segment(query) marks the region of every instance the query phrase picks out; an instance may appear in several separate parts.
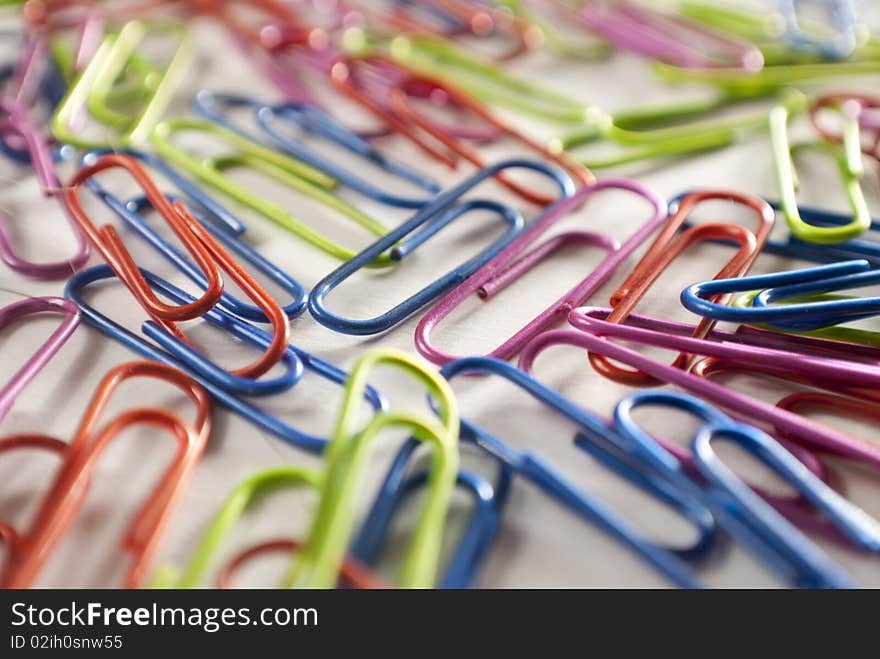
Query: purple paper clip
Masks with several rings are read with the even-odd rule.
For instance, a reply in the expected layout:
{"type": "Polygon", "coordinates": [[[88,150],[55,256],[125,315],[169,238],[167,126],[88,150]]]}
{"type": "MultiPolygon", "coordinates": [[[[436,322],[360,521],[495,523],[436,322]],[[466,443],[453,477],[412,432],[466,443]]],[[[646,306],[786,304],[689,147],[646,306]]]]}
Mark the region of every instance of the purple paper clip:
{"type": "Polygon", "coordinates": [[[759,48],[752,44],[681,16],[655,11],[625,0],[590,0],[577,14],[579,22],[588,29],[601,35],[619,47],[653,59],[657,59],[675,66],[693,68],[728,67],[741,68],[748,72],[757,72],[763,68],[764,58],[759,48]]]}
{"type": "Polygon", "coordinates": [[[666,218],[667,205],[660,195],[647,186],[628,179],[604,179],[579,190],[576,194],[548,209],[541,218],[532,223],[509,246],[431,308],[420,321],[415,331],[415,346],[423,356],[439,366],[459,358],[436,347],[431,340],[431,334],[438,324],[466,299],[474,294],[487,301],[541,261],[568,244],[573,244],[599,247],[607,251],[607,255],[595,270],[486,356],[507,360],[515,355],[538,334],[565,319],[570,311],[590,298],[628,257],[656,231],[666,218]],[[651,204],[652,210],[650,217],[622,244],[602,233],[580,231],[558,234],[533,247],[540,237],[569,214],[581,208],[595,194],[604,190],[625,190],[641,196],[651,204]]]}
{"type": "Polygon", "coordinates": [[[569,323],[578,330],[554,330],[541,334],[526,346],[520,357],[519,367],[529,373],[539,354],[548,347],[559,344],[577,346],[638,369],[664,383],[676,385],[703,399],[733,412],[737,417],[773,428],[812,450],[840,456],[880,468],[880,445],[869,443],[813,422],[800,415],[755,399],[683,370],[662,363],[614,342],[610,339],[679,351],[689,354],[735,361],[739,363],[772,369],[799,377],[821,379],[827,386],[853,390],[880,388],[880,366],[865,360],[855,361],[827,356],[820,351],[793,352],[746,342],[748,338],[729,332],[714,331],[707,340],[682,335],[682,331],[692,331],[692,326],[633,315],[625,325],[604,321],[611,310],[585,307],[573,311],[569,316],[569,323]]]}
{"type": "MultiPolygon", "coordinates": [[[[63,321],[47,340],[25,363],[0,390],[0,422],[5,417],[17,397],[66,342],[80,322],[80,311],[74,303],[63,298],[51,297],[35,297],[21,300],[0,309],[0,331],[19,319],[45,313],[59,314],[63,316],[63,321]]],[[[3,354],[9,354],[8,350],[3,354]]]]}

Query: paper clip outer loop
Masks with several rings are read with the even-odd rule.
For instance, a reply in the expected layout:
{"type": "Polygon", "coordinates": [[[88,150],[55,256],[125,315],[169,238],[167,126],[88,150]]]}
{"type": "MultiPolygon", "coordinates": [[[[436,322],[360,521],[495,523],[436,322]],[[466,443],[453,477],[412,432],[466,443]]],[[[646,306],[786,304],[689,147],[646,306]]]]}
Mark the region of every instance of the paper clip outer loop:
{"type": "Polygon", "coordinates": [[[333,437],[325,453],[327,467],[319,504],[310,533],[287,579],[289,585],[313,587],[332,587],[336,582],[349,541],[354,534],[355,502],[367,464],[368,450],[383,429],[391,427],[409,429],[416,438],[431,446],[433,459],[429,477],[430,487],[400,572],[399,583],[401,587],[429,588],[436,580],[447,510],[455,484],[459,461],[458,442],[459,423],[456,402],[450,387],[431,366],[414,356],[394,349],[374,349],[364,354],[353,368],[348,381],[333,437]],[[356,407],[364,395],[368,374],[378,366],[391,366],[401,370],[426,388],[438,406],[439,421],[408,412],[379,412],[361,429],[354,428],[357,421],[356,407]]]}
{"type": "Polygon", "coordinates": [[[245,378],[256,378],[268,372],[283,357],[289,338],[289,320],[279,306],[193,217],[182,203],[170,204],[137,161],[130,157],[121,155],[103,155],[93,165],[82,167],[65,191],[65,202],[71,214],[120,279],[153,320],[173,337],[184,341],[183,333],[174,325],[175,321],[188,320],[202,316],[218,303],[223,290],[222,268],[262,310],[270,320],[273,330],[273,340],[261,357],[251,365],[234,370],[231,374],[245,378]],[[167,305],[155,295],[112,226],[96,227],[79,202],[79,187],[96,173],[116,167],[127,170],[141,187],[149,200],[183,243],[204,274],[208,285],[202,296],[193,302],[180,305],[167,305]]]}
{"type": "MultiPolygon", "coordinates": [[[[513,469],[515,474],[531,481],[552,498],[604,532],[638,556],[668,580],[681,587],[699,587],[699,582],[690,566],[675,552],[647,539],[641,531],[617,514],[601,500],[574,484],[536,452],[517,450],[463,417],[461,439],[472,442],[501,462],[513,469]]],[[[496,375],[512,383],[559,415],[575,423],[589,437],[600,437],[613,446],[619,446],[619,442],[608,424],[510,364],[493,358],[481,357],[468,357],[448,363],[441,371],[449,381],[460,375],[483,373],[496,375]]],[[[692,549],[697,555],[710,546],[714,532],[714,522],[702,507],[676,507],[681,498],[674,502],[661,496],[661,500],[683,514],[696,529],[698,538],[692,549]]],[[[650,480],[631,480],[632,484],[657,496],[659,491],[650,487],[650,480]]],[[[625,478],[631,474],[617,470],[625,478]]]]}
{"type": "Polygon", "coordinates": [[[3,579],[4,587],[23,588],[30,586],[52,551],[74,520],[84,500],[82,489],[88,487],[99,457],[112,441],[125,430],[136,425],[154,426],[165,430],[178,441],[178,449],[172,464],[167,468],[148,501],[140,508],[131,525],[127,527],[123,540],[123,548],[134,555],[124,584],[130,588],[138,587],[143,581],[164,530],[181,498],[206,445],[210,431],[210,402],[206,393],[188,376],[178,369],[151,362],[131,362],[116,367],[105,376],[64,455],[64,461],[44,499],[25,538],[26,551],[10,566],[3,579]],[[166,410],[155,408],[142,408],[123,412],[99,428],[99,420],[114,390],[124,381],[136,377],[151,377],[170,383],[183,391],[195,403],[197,411],[195,423],[191,425],[166,410]]]}
{"type": "Polygon", "coordinates": [[[59,314],[63,317],[62,321],[45,342],[25,363],[0,390],[0,422],[4,418],[11,408],[16,398],[37,375],[63,346],[80,324],[80,312],[76,305],[63,298],[49,297],[25,298],[0,309],[0,331],[20,319],[45,313],[59,314]]]}
{"type": "Polygon", "coordinates": [[[595,270],[486,356],[508,359],[513,356],[536,335],[565,318],[572,309],[585,302],[648,237],[666,218],[666,203],[653,189],[628,179],[604,179],[580,189],[571,196],[546,209],[538,218],[530,222],[524,231],[501,252],[433,306],[422,318],[416,328],[414,337],[416,349],[426,358],[439,366],[460,358],[439,349],[431,340],[431,335],[437,325],[465,300],[475,294],[487,301],[556,250],[567,244],[595,245],[609,253],[595,270]],[[624,190],[645,198],[652,208],[651,217],[621,245],[605,234],[590,232],[572,232],[558,236],[536,245],[538,239],[564,217],[580,208],[596,194],[604,190],[624,190]]]}
{"type": "MultiPolygon", "coordinates": [[[[611,298],[613,310],[606,321],[613,323],[624,322],[657,279],[688,246],[701,241],[722,239],[733,242],[738,248],[735,254],[717,274],[716,278],[736,277],[746,273],[758,255],[773,226],[774,215],[770,206],[758,197],[729,190],[710,190],[693,193],[683,198],[675,211],[633,271],[611,298]],[[679,229],[697,205],[708,200],[724,200],[738,203],[753,211],[758,221],[756,230],[752,231],[730,223],[709,223],[693,226],[679,234],[679,229]]],[[[657,380],[641,372],[619,367],[600,354],[589,354],[590,362],[598,373],[612,380],[634,386],[652,386],[658,384],[657,380]]],[[[705,338],[711,331],[715,323],[705,319],[695,329],[694,338],[705,338]]],[[[680,353],[673,364],[679,368],[687,368],[691,360],[687,353],[680,353]]]]}
{"type": "MultiPolygon", "coordinates": [[[[148,342],[117,323],[86,302],[83,294],[91,283],[115,276],[109,266],[98,266],[81,271],[70,279],[64,294],[76,304],[86,322],[114,340],[144,357],[187,371],[212,397],[215,401],[259,428],[289,444],[314,453],[322,453],[327,443],[327,439],[306,433],[293,427],[259,408],[242,396],[230,393],[227,387],[218,385],[215,378],[205,377],[193,368],[186,353],[171,354],[167,348],[148,342]]],[[[267,346],[271,339],[265,332],[232,316],[218,308],[214,308],[203,318],[225,329],[244,341],[262,347],[267,346]]],[[[291,371],[298,362],[308,370],[333,383],[343,384],[349,375],[334,365],[289,344],[285,358],[291,361],[291,371]]],[[[165,296],[182,302],[192,298],[176,287],[143,270],[144,276],[165,296]]],[[[383,410],[388,406],[385,399],[374,387],[367,387],[363,399],[375,410],[383,410]]]]}

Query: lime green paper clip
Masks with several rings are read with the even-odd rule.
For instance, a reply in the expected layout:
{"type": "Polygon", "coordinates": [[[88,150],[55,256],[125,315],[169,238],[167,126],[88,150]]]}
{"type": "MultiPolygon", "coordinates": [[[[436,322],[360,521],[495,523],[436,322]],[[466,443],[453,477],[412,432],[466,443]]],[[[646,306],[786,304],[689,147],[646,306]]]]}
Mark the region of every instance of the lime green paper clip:
{"type": "MultiPolygon", "coordinates": [[[[580,162],[590,169],[605,169],[657,158],[682,156],[726,147],[738,141],[743,134],[768,128],[769,110],[758,110],[735,116],[708,120],[702,118],[746,100],[735,95],[720,94],[710,99],[625,111],[608,117],[595,128],[573,132],[551,143],[551,149],[565,151],[576,157],[574,149],[584,145],[608,142],[620,147],[607,156],[579,157],[580,162]]],[[[807,98],[796,90],[786,90],[781,96],[780,104],[792,113],[801,113],[807,109],[807,98]]]]}
{"type": "Polygon", "coordinates": [[[434,586],[437,574],[447,510],[456,480],[459,460],[458,445],[459,423],[456,400],[449,385],[434,368],[419,358],[394,349],[375,349],[363,355],[352,370],[346,386],[342,407],[332,439],[326,450],[326,474],[321,490],[321,499],[310,534],[289,575],[288,586],[329,588],[335,586],[343,560],[353,534],[360,488],[368,466],[369,450],[382,430],[389,428],[404,428],[432,447],[432,457],[427,494],[398,578],[398,585],[402,587],[427,588],[434,586]],[[369,374],[378,366],[392,366],[404,371],[425,387],[437,406],[439,420],[405,412],[377,412],[362,429],[357,429],[359,409],[369,374]]]}
{"type": "Polygon", "coordinates": [[[505,108],[536,119],[565,124],[592,124],[601,114],[597,108],[509,74],[502,67],[480,60],[453,43],[440,38],[416,36],[398,36],[389,40],[368,36],[361,30],[353,28],[345,32],[344,44],[347,51],[357,53],[384,48],[396,62],[424,75],[453,83],[489,105],[505,108]]]}
{"type": "Polygon", "coordinates": [[[237,522],[255,501],[270,493],[283,489],[294,489],[305,488],[319,489],[322,481],[322,475],[318,471],[296,467],[277,467],[255,474],[236,486],[215,516],[197,548],[181,574],[177,574],[172,567],[164,567],[160,569],[152,586],[162,588],[193,588],[206,587],[205,574],[215,560],[221,546],[230,535],[237,522]]]}
{"type": "Polygon", "coordinates": [[[567,8],[561,3],[556,7],[543,7],[539,10],[532,7],[529,0],[497,0],[498,5],[505,8],[514,15],[523,19],[540,30],[544,39],[544,45],[555,54],[565,58],[585,60],[594,60],[608,56],[613,50],[613,46],[608,42],[597,37],[590,37],[587,32],[580,28],[575,19],[571,8],[567,8]],[[569,19],[578,37],[567,37],[561,28],[557,28],[555,23],[548,15],[554,12],[559,12],[564,15],[562,20],[569,19]]]}
{"type": "MultiPolygon", "coordinates": [[[[250,140],[236,132],[214,122],[202,119],[181,117],[159,122],[152,134],[152,142],[158,154],[190,173],[203,183],[334,257],[346,261],[356,255],[356,251],[338,244],[313,229],[276,204],[252,192],[226,175],[225,171],[237,167],[246,168],[320,203],[358,224],[374,235],[381,236],[388,232],[389,228],[332,193],[337,184],[335,179],[305,163],[250,140]],[[202,138],[212,138],[231,154],[220,157],[199,157],[188,152],[174,143],[173,136],[185,131],[198,133],[202,138]]],[[[384,254],[371,263],[370,267],[383,267],[397,264],[388,254],[384,254]]]]}
{"type": "Polygon", "coordinates": [[[861,185],[863,173],[859,127],[857,119],[845,111],[840,112],[843,124],[843,144],[839,145],[828,141],[808,142],[790,145],[787,126],[789,114],[785,107],[779,105],[770,112],[770,133],[780,198],[780,207],[792,234],[800,240],[820,244],[831,244],[853,239],[869,229],[872,220],[861,185]],[[793,161],[795,155],[806,150],[818,150],[832,157],[836,160],[850,204],[853,220],[842,226],[822,227],[809,224],[803,220],[799,212],[796,193],[797,187],[797,176],[793,161]]]}
{"type": "Polygon", "coordinates": [[[177,23],[145,23],[130,20],[116,33],[106,35],[89,63],[78,76],[57,108],[51,123],[53,133],[58,140],[85,149],[109,147],[123,148],[137,145],[145,141],[167,107],[184,72],[184,64],[191,48],[185,25],[177,23]],[[171,33],[178,42],[167,64],[162,69],[154,69],[138,50],[145,40],[162,33],[171,33]],[[89,109],[92,119],[104,126],[106,134],[94,137],[86,137],[76,124],[85,107],[89,109]],[[117,86],[121,80],[125,81],[123,94],[117,86]]]}

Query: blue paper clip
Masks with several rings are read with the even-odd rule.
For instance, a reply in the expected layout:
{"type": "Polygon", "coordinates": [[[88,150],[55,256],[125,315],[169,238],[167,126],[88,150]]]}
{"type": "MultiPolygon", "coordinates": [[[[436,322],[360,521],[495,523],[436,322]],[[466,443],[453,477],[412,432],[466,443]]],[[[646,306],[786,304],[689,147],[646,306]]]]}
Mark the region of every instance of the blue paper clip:
{"type": "Polygon", "coordinates": [[[812,588],[830,588],[853,587],[853,581],[811,541],[755,493],[721,462],[710,445],[715,437],[736,443],[787,481],[813,505],[842,533],[857,545],[876,552],[880,546],[880,525],[824,483],[775,440],[762,431],[732,419],[713,407],[688,394],[664,391],[641,391],[624,398],[615,408],[614,421],[619,434],[628,443],[624,447],[653,467],[681,492],[690,495],[709,509],[722,528],[770,567],[791,585],[812,588]],[[692,414],[703,422],[691,441],[695,465],[705,481],[702,485],[691,478],[676,458],[642,430],[632,417],[633,409],[645,406],[666,406],[692,414]]]}
{"type": "MultiPolygon", "coordinates": [[[[474,500],[474,508],[467,526],[447,567],[439,587],[450,589],[470,588],[474,586],[481,566],[493,542],[508,495],[511,479],[511,472],[508,466],[501,464],[499,471],[498,481],[494,486],[480,476],[466,471],[459,471],[456,485],[471,494],[474,500]]],[[[360,530],[352,544],[351,555],[366,565],[375,566],[386,539],[393,517],[407,497],[426,484],[429,473],[421,472],[407,477],[408,465],[420,442],[411,437],[400,449],[360,530]]]]}
{"type": "MultiPolygon", "coordinates": [[[[697,540],[690,547],[673,551],[649,540],[628,522],[617,515],[604,503],[569,481],[539,455],[531,451],[517,451],[482,428],[461,418],[461,439],[475,444],[502,463],[507,465],[518,475],[532,482],[557,501],[623,544],[673,583],[683,587],[700,587],[700,582],[683,556],[698,556],[708,551],[714,544],[716,527],[712,515],[699,503],[669,487],[657,487],[652,473],[643,471],[643,477],[630,482],[682,515],[697,530],[697,540]]],[[[440,371],[449,381],[457,375],[478,373],[497,375],[513,383],[557,413],[577,424],[588,437],[601,436],[616,444],[615,431],[607,424],[510,364],[493,358],[469,357],[450,362],[440,371]]],[[[606,463],[616,457],[609,452],[605,457],[606,463]]],[[[616,469],[617,473],[627,476],[628,470],[616,469]]]]}
{"type": "Polygon", "coordinates": [[[871,269],[871,264],[864,260],[853,260],[792,271],[699,283],[688,287],[681,294],[682,304],[689,310],[707,318],[750,324],[768,324],[778,328],[794,331],[809,331],[875,316],[880,312],[880,297],[821,300],[770,306],[773,302],[807,297],[837,291],[864,287],[880,282],[880,271],[871,269]],[[706,299],[721,294],[760,290],[754,299],[752,307],[738,307],[719,304],[706,299]]]}
{"type": "Polygon", "coordinates": [[[281,150],[327,174],[343,185],[371,199],[390,206],[405,208],[420,208],[443,189],[440,185],[410,166],[386,156],[358,134],[340,123],[321,109],[307,103],[288,103],[272,106],[247,96],[215,93],[204,90],[193,96],[193,107],[203,117],[236,131],[251,140],[261,142],[260,136],[246,131],[229,119],[223,110],[243,107],[253,109],[256,124],[281,150]],[[425,198],[413,198],[386,192],[333,159],[321,154],[283,129],[278,123],[296,126],[310,136],[319,137],[361,158],[364,162],[380,169],[390,175],[410,183],[429,193],[425,198]]]}
{"type": "Polygon", "coordinates": [[[559,187],[561,200],[570,196],[575,192],[574,184],[568,175],[554,165],[531,160],[507,160],[483,169],[456,186],[446,190],[420,209],[408,220],[341,265],[315,285],[309,295],[309,309],[312,316],[321,324],[337,332],[358,335],[374,334],[390,329],[429,303],[457,286],[500,252],[516,237],[523,227],[523,220],[518,212],[498,202],[478,199],[456,203],[458,199],[482,182],[507,169],[528,169],[545,175],[559,187]],[[506,232],[478,254],[380,315],[362,320],[347,318],[332,312],[325,306],[326,297],[339,285],[389,249],[393,260],[400,261],[453,221],[465,214],[477,209],[494,211],[509,225],[506,232]]]}
{"type": "MultiPolygon", "coordinates": [[[[228,389],[217,384],[216,379],[207,377],[193,367],[193,357],[182,343],[157,346],[129,331],[85,302],[84,292],[93,282],[116,277],[109,266],[101,265],[81,271],[69,279],[64,295],[79,307],[86,322],[113,339],[144,357],[170,365],[188,372],[218,403],[267,432],[294,446],[319,454],[327,443],[327,439],[302,432],[257,407],[240,396],[230,393],[228,389]]],[[[289,346],[284,357],[297,382],[306,370],[336,384],[343,384],[349,375],[334,365],[293,346],[289,346]]],[[[272,339],[266,332],[215,307],[202,318],[244,341],[263,348],[272,339]]],[[[179,303],[185,303],[194,299],[190,295],[147,271],[141,271],[149,284],[164,296],[179,303]]],[[[364,400],[375,410],[385,410],[388,404],[378,391],[368,385],[364,400]]],[[[150,326],[148,322],[143,324],[146,333],[150,326]]]]}
{"type": "Polygon", "coordinates": [[[803,29],[799,15],[799,7],[804,0],[779,0],[779,12],[785,20],[785,29],[784,38],[790,47],[796,50],[813,53],[827,59],[844,59],[850,56],[857,46],[857,37],[860,14],[858,4],[855,0],[825,0],[819,4],[824,4],[827,21],[822,21],[822,28],[832,28],[833,35],[827,38],[814,35],[803,29]]]}
{"type": "MultiPolygon", "coordinates": [[[[237,236],[245,230],[244,225],[220,204],[157,157],[140,151],[124,149],[123,153],[158,171],[173,183],[184,196],[182,200],[193,215],[218,242],[263,274],[291,297],[291,302],[281,308],[289,318],[299,317],[306,308],[307,296],[305,288],[280,268],[266,259],[237,236]]],[[[204,274],[190,259],[151,229],[142,213],[152,206],[146,196],[124,201],[108,191],[93,176],[85,184],[131,229],[160,253],[196,285],[204,288],[207,284],[204,274]]],[[[233,315],[259,323],[267,323],[268,319],[263,311],[256,305],[242,301],[224,290],[218,303],[233,315]]],[[[94,151],[84,155],[82,164],[88,164],[107,151],[94,151]]],[[[165,194],[171,202],[178,200],[177,194],[165,194]]]]}

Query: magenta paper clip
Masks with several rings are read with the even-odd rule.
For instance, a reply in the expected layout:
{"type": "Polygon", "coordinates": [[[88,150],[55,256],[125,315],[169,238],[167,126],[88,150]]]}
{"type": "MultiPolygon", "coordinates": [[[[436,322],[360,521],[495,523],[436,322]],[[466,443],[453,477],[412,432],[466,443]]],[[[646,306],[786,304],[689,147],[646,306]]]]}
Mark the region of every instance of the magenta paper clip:
{"type": "Polygon", "coordinates": [[[666,218],[667,205],[660,195],[647,186],[628,179],[605,179],[581,189],[571,197],[552,206],[537,220],[531,223],[516,240],[430,309],[420,321],[415,331],[415,346],[423,356],[439,366],[460,358],[438,349],[431,341],[431,335],[436,326],[467,298],[475,294],[486,302],[541,261],[568,244],[574,244],[599,247],[608,252],[607,256],[595,270],[486,356],[507,360],[514,356],[535,336],[565,319],[571,310],[587,301],[631,254],[654,233],[666,218]],[[651,204],[651,215],[634,234],[621,244],[605,234],[590,232],[569,232],[556,235],[534,247],[536,240],[572,212],[577,211],[597,193],[604,190],[625,190],[641,196],[651,204]]]}
{"type": "MultiPolygon", "coordinates": [[[[0,309],[0,331],[19,319],[46,313],[59,314],[63,316],[63,321],[47,340],[25,363],[0,390],[0,422],[4,418],[11,408],[16,398],[60,349],[78,326],[80,319],[80,311],[75,304],[63,298],[51,297],[35,297],[21,300],[0,309]]],[[[9,355],[10,351],[6,348],[3,355],[9,355]]]]}
{"type": "MultiPolygon", "coordinates": [[[[31,166],[45,197],[56,197],[62,188],[50,147],[45,137],[28,117],[25,108],[12,97],[0,98],[0,109],[4,114],[0,119],[0,130],[6,135],[16,135],[24,145],[31,162],[31,166]]],[[[41,279],[65,279],[87,262],[90,254],[89,245],[84,236],[66,214],[63,205],[59,204],[58,213],[67,219],[67,223],[76,241],[75,253],[67,259],[44,263],[37,263],[20,256],[13,246],[8,232],[4,225],[8,222],[8,218],[0,212],[0,259],[11,269],[26,276],[41,279]]]]}
{"type": "Polygon", "coordinates": [[[854,389],[880,387],[880,367],[866,362],[832,358],[806,352],[797,353],[739,342],[700,339],[675,333],[674,324],[657,321],[663,329],[644,327],[646,323],[654,326],[654,320],[640,317],[640,326],[633,323],[619,324],[604,321],[611,310],[587,307],[574,310],[569,316],[569,323],[580,331],[554,330],[541,334],[526,346],[520,357],[519,367],[529,373],[538,355],[549,346],[562,344],[580,347],[641,370],[662,382],[678,386],[703,399],[732,411],[739,417],[774,428],[813,450],[840,456],[880,468],[880,445],[871,444],[809,420],[802,416],[755,399],[672,366],[666,365],[614,342],[610,339],[679,351],[689,354],[731,360],[748,365],[755,365],[809,378],[819,378],[830,387],[837,386],[854,389]]]}
{"type": "Polygon", "coordinates": [[[763,54],[755,45],[723,33],[702,24],[677,15],[655,11],[625,0],[590,0],[578,13],[578,19],[584,27],[599,34],[621,48],[680,67],[695,68],[726,67],[741,68],[750,72],[760,71],[764,64],[763,54]]]}

